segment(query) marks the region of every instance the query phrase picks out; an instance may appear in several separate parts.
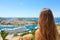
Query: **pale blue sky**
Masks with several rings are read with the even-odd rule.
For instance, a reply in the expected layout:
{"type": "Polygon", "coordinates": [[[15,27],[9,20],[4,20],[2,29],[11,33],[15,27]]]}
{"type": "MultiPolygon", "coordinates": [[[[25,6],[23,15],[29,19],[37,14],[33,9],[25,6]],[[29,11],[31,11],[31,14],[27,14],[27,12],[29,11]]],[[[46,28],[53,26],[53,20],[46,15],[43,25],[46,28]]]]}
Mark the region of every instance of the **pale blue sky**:
{"type": "Polygon", "coordinates": [[[49,8],[53,11],[54,17],[60,17],[60,0],[0,0],[0,17],[38,17],[39,15],[40,10],[43,8],[49,8]]]}

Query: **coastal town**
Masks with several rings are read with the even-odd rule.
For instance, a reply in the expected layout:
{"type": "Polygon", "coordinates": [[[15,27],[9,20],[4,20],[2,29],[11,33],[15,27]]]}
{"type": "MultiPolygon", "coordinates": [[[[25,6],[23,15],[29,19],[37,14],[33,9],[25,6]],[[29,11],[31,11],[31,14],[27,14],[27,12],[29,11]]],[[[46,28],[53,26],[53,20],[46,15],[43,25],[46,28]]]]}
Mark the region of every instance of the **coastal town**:
{"type": "Polygon", "coordinates": [[[27,20],[20,18],[14,18],[7,20],[4,18],[0,18],[0,25],[13,25],[18,26],[22,26],[30,24],[37,24],[37,20],[27,20]]]}

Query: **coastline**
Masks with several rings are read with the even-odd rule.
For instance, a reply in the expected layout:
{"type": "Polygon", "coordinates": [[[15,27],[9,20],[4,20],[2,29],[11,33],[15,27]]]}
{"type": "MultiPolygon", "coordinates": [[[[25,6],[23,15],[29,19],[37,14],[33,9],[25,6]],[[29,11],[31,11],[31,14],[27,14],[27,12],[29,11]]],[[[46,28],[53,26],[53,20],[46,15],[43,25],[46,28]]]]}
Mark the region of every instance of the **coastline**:
{"type": "MultiPolygon", "coordinates": [[[[15,32],[19,34],[24,32],[21,30],[27,31],[26,30],[28,29],[24,30],[24,27],[23,29],[18,27],[18,28],[10,30],[9,29],[5,29],[5,31],[10,32],[8,36],[7,35],[6,39],[11,39],[13,36],[15,32]]],[[[59,38],[60,36],[60,30],[58,30],[59,38]]],[[[39,26],[35,27],[36,28],[39,26]]],[[[56,26],[59,27],[60,27],[60,26],[56,26]]],[[[4,26],[6,26],[5,24],[4,26]]],[[[2,40],[1,37],[0,38],[2,40]]],[[[2,26],[3,26],[3,25],[2,24],[2,26]]],[[[27,26],[28,26],[28,25],[27,24],[27,26]]],[[[17,38],[17,37],[16,36],[16,38],[17,38]]]]}

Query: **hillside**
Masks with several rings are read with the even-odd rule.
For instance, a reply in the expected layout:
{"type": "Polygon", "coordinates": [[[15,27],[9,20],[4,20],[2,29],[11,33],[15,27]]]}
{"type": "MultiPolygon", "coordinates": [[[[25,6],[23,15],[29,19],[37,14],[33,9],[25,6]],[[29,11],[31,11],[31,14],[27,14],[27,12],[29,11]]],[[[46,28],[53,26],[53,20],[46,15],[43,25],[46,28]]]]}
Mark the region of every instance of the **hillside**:
{"type": "Polygon", "coordinates": [[[14,18],[7,20],[9,19],[4,18],[0,18],[0,25],[20,25],[24,26],[22,25],[32,24],[36,24],[37,22],[37,20],[28,19],[20,18],[14,18]]]}

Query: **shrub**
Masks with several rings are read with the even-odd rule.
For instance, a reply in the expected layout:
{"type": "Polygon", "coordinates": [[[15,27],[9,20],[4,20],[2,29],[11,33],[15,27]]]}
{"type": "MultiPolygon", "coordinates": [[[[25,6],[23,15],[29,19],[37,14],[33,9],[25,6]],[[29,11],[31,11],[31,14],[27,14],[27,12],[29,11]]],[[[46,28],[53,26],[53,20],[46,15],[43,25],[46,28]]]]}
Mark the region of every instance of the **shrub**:
{"type": "Polygon", "coordinates": [[[26,31],[21,34],[19,35],[21,36],[23,36],[30,33],[27,31],[26,31]]]}
{"type": "Polygon", "coordinates": [[[18,36],[20,36],[16,33],[14,33],[13,37],[18,36]]]}
{"type": "Polygon", "coordinates": [[[2,36],[3,40],[7,40],[5,39],[8,34],[9,33],[3,30],[1,30],[0,35],[1,33],[1,38],[2,36]]]}

